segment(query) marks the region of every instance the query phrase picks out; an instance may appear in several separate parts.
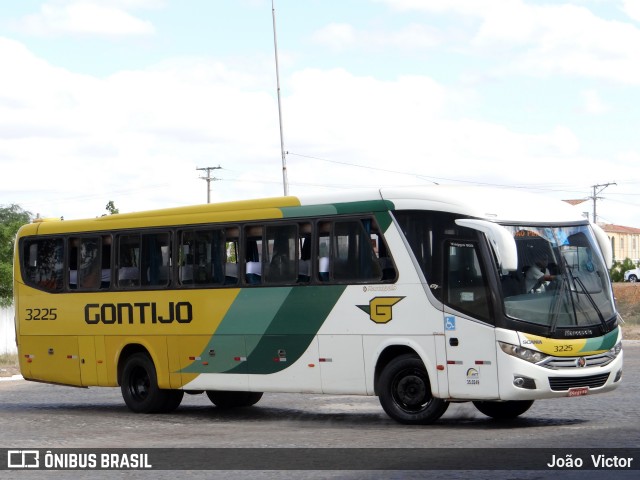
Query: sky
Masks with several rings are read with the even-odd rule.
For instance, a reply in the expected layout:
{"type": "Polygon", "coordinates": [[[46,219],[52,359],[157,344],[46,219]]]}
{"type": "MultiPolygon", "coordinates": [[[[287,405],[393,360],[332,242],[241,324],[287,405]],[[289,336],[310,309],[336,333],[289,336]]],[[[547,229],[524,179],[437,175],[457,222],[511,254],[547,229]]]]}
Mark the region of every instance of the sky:
{"type": "MultiPolygon", "coordinates": [[[[560,199],[587,199],[596,193],[598,221],[640,228],[640,0],[274,0],[279,76],[276,72],[272,0],[0,0],[0,205],[16,204],[41,217],[85,218],[103,215],[110,200],[122,212],[207,203],[207,183],[200,168],[212,167],[211,202],[283,195],[284,189],[280,129],[282,125],[289,195],[340,195],[352,189],[401,185],[482,185],[523,190],[560,199]],[[280,84],[282,124],[279,119],[277,77],[280,84]]],[[[593,213],[593,202],[589,200],[578,208],[593,213]]]]}

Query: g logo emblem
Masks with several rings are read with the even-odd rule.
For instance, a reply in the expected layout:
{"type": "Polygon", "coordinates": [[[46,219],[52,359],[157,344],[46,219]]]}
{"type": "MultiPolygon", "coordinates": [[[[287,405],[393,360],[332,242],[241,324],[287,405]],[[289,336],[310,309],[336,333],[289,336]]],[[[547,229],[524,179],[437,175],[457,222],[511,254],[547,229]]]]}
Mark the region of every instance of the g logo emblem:
{"type": "Polygon", "coordinates": [[[358,305],[356,306],[369,315],[371,320],[376,323],[381,324],[387,323],[392,320],[392,307],[403,299],[405,297],[376,297],[370,300],[369,305],[358,305]]]}

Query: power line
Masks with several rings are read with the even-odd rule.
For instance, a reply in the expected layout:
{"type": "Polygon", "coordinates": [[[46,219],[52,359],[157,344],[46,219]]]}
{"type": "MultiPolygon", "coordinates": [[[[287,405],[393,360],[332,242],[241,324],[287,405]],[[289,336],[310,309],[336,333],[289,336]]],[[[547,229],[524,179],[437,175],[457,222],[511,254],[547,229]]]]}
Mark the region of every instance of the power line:
{"type": "MultiPolygon", "coordinates": [[[[436,184],[440,181],[455,182],[475,185],[517,189],[546,191],[549,192],[578,192],[582,193],[582,190],[569,190],[566,188],[548,188],[549,185],[555,185],[546,183],[542,186],[537,184],[514,185],[510,184],[503,184],[456,179],[456,178],[439,177],[423,175],[410,172],[387,169],[362,165],[341,161],[332,160],[308,155],[294,153],[287,151],[286,153],[290,155],[342,165],[370,170],[411,176],[423,180],[436,184]]],[[[559,187],[563,184],[554,184],[559,187]]]]}

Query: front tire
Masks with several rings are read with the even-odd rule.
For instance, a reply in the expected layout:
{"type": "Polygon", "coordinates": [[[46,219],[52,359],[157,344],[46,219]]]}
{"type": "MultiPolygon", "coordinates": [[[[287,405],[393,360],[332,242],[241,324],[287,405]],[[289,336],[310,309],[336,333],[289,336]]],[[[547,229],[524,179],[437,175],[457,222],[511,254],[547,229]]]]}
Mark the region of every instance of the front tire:
{"type": "Polygon", "coordinates": [[[139,352],[132,355],[126,359],[122,373],[121,390],[123,398],[128,408],[135,413],[167,413],[173,411],[180,405],[184,392],[180,390],[165,390],[158,387],[156,370],[152,360],[146,353],[139,352]]]}
{"type": "Polygon", "coordinates": [[[629,278],[629,282],[633,283],[637,282],[637,278],[636,275],[630,275],[629,278]]]}
{"type": "Polygon", "coordinates": [[[379,379],[379,400],[386,413],[393,419],[402,424],[429,424],[440,418],[448,408],[449,402],[433,397],[428,376],[423,363],[416,354],[406,354],[395,358],[386,365],[379,379]]]}
{"type": "Polygon", "coordinates": [[[474,401],[473,403],[476,408],[482,413],[497,420],[504,420],[513,419],[525,413],[532,405],[535,401],[532,400],[528,401],[506,401],[502,402],[492,401],[474,401]]]}

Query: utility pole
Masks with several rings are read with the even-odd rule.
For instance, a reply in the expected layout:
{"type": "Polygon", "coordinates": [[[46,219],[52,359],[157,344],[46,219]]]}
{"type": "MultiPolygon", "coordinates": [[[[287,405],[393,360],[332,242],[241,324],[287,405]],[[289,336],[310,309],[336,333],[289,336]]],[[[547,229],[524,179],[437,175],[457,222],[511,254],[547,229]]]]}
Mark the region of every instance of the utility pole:
{"type": "Polygon", "coordinates": [[[593,200],[593,223],[597,223],[597,217],[596,206],[597,200],[601,198],[597,196],[610,185],[618,185],[614,182],[609,182],[611,183],[593,185],[592,187],[593,191],[593,195],[589,198],[593,200]]]}
{"type": "Polygon", "coordinates": [[[286,156],[284,148],[283,128],[282,111],[281,105],[280,84],[279,77],[278,56],[276,32],[276,26],[275,13],[274,0],[272,0],[272,12],[273,28],[274,40],[275,62],[276,71],[277,95],[279,118],[280,137],[281,149],[282,168],[283,182],[284,196],[288,196],[288,185],[286,161],[286,156]]]}
{"type": "Polygon", "coordinates": [[[196,168],[196,170],[201,171],[206,171],[206,176],[201,176],[200,178],[205,180],[207,183],[207,203],[210,203],[210,197],[211,189],[210,187],[211,181],[216,181],[220,179],[213,177],[211,177],[211,171],[223,168],[220,166],[216,166],[218,167],[208,167],[196,168]]]}

